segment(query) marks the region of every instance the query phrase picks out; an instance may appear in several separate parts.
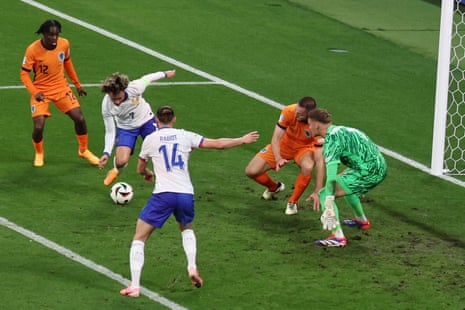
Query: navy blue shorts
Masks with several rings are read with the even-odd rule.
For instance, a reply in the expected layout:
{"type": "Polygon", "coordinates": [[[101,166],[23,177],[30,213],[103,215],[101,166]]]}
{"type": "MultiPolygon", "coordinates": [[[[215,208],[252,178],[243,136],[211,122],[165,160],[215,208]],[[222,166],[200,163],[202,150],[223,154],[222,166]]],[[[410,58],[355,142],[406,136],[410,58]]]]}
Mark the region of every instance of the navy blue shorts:
{"type": "Polygon", "coordinates": [[[173,214],[177,222],[184,226],[192,222],[195,214],[194,205],[194,198],[193,194],[165,192],[164,193],[152,194],[152,195],[139,215],[139,219],[140,219],[156,228],[161,228],[171,215],[173,214]]]}
{"type": "Polygon", "coordinates": [[[140,134],[143,140],[148,135],[156,131],[157,130],[155,119],[151,119],[145,123],[140,127],[136,129],[129,130],[118,128],[116,138],[116,147],[121,146],[126,146],[131,148],[131,154],[133,153],[135,146],[137,138],[140,134]]]}

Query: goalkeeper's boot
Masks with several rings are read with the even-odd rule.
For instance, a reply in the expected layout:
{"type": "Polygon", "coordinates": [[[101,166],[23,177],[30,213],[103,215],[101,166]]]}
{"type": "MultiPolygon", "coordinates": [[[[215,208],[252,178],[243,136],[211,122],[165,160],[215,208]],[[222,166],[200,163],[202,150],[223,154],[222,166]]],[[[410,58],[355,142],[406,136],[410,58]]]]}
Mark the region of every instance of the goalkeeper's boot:
{"type": "Polygon", "coordinates": [[[113,169],[109,170],[103,182],[105,186],[109,186],[111,184],[116,180],[119,175],[119,171],[115,168],[111,168],[113,169]]]}
{"type": "Polygon", "coordinates": [[[35,153],[34,163],[34,167],[43,167],[44,165],[44,153],[35,153]]]}
{"type": "Polygon", "coordinates": [[[356,219],[348,219],[342,221],[342,225],[348,226],[351,227],[356,227],[363,230],[367,230],[371,228],[371,225],[369,221],[360,221],[356,219]]]}
{"type": "Polygon", "coordinates": [[[285,210],[285,214],[288,215],[294,215],[298,213],[298,205],[296,203],[292,202],[288,202],[285,210]]]}
{"type": "Polygon", "coordinates": [[[314,242],[315,247],[316,246],[327,247],[343,247],[347,245],[347,239],[344,237],[340,238],[336,238],[335,235],[331,235],[327,238],[322,240],[318,240],[314,242]]]}
{"type": "Polygon", "coordinates": [[[266,200],[270,200],[274,199],[275,195],[279,193],[280,192],[284,191],[285,187],[285,184],[281,182],[278,182],[278,186],[276,190],[274,191],[269,191],[268,188],[265,190],[262,196],[262,198],[266,200]]]}
{"type": "Polygon", "coordinates": [[[78,151],[78,156],[85,159],[92,165],[98,165],[99,163],[99,158],[93,154],[90,150],[86,149],[85,151],[78,151]]]}
{"type": "Polygon", "coordinates": [[[121,295],[135,298],[139,297],[140,293],[140,288],[135,288],[130,285],[126,288],[121,290],[120,293],[121,295]]]}
{"type": "Polygon", "coordinates": [[[188,273],[189,273],[189,277],[191,281],[192,284],[197,288],[199,288],[203,286],[203,280],[199,275],[198,270],[195,268],[189,268],[188,273]]]}

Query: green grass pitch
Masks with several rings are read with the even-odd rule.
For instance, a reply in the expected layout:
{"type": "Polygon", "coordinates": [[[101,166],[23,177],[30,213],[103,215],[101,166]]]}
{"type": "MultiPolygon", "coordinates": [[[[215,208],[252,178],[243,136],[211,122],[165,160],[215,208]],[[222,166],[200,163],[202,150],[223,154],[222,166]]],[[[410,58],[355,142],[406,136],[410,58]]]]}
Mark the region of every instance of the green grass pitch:
{"type": "MultiPolygon", "coordinates": [[[[118,296],[123,284],[43,245],[5,225],[0,225],[0,276],[2,282],[1,309],[167,309],[153,297],[162,297],[183,309],[457,309],[465,307],[464,289],[465,241],[463,234],[465,189],[388,157],[389,173],[386,181],[367,195],[364,206],[373,226],[368,232],[345,229],[350,244],[346,248],[326,249],[312,247],[313,240],[326,237],[318,217],[302,199],[298,216],[284,216],[285,203],[298,169],[291,164],[275,176],[288,186],[276,202],[260,200],[263,189],[244,176],[244,167],[257,151],[268,143],[280,110],[238,90],[246,90],[284,105],[307,95],[316,97],[319,105],[332,111],[336,123],[361,128],[378,144],[425,166],[430,164],[436,64],[436,48],[440,11],[435,1],[330,1],[244,1],[139,0],[135,1],[41,1],[54,10],[48,12],[22,1],[10,0],[0,2],[2,41],[0,48],[0,102],[2,109],[0,120],[0,216],[124,278],[129,279],[128,253],[137,216],[153,188],[135,173],[137,149],[121,179],[134,186],[135,196],[129,205],[121,207],[110,202],[109,189],[101,185],[106,172],[90,166],[77,156],[77,144],[70,119],[53,108],[45,130],[46,166],[34,169],[28,94],[21,86],[19,72],[25,47],[38,37],[34,33],[43,21],[54,17],[63,23],[63,37],[70,39],[74,64],[82,83],[87,84],[88,97],[79,99],[89,127],[91,149],[99,155],[103,148],[103,125],[100,113],[101,94],[97,85],[108,75],[119,70],[134,79],[148,72],[176,68],[175,84],[150,87],[144,95],[154,108],[166,103],[175,107],[179,126],[212,137],[237,136],[255,129],[262,133],[258,143],[226,151],[194,151],[190,168],[196,192],[196,219],[194,223],[198,242],[198,264],[206,286],[195,290],[187,278],[180,234],[173,219],[153,234],[147,245],[142,284],[151,293],[135,299],[118,296]],[[105,36],[56,14],[61,12],[144,47],[145,51],[105,36]],[[232,84],[210,83],[208,76],[195,74],[195,69],[232,84]],[[154,51],[168,58],[157,58],[146,51],[154,51]]],[[[341,216],[351,216],[349,208],[341,202],[341,216]]]]}

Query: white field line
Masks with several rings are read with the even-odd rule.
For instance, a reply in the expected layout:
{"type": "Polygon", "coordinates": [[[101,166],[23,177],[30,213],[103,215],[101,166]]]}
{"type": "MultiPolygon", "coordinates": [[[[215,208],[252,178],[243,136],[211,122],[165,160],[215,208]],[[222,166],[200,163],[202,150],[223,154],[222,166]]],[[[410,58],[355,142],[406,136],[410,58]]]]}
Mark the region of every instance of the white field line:
{"type": "MultiPolygon", "coordinates": [[[[211,81],[188,82],[187,82],[160,82],[152,83],[149,85],[158,86],[169,86],[188,85],[222,85],[222,84],[217,82],[211,81]]],[[[25,89],[24,85],[13,85],[9,86],[0,86],[0,90],[21,89],[25,89]]],[[[83,87],[100,87],[102,83],[90,83],[88,84],[82,84],[83,87]]],[[[75,86],[71,85],[69,86],[73,87],[75,86]]]]}
{"type": "MultiPolygon", "coordinates": [[[[231,89],[257,100],[279,109],[283,109],[284,105],[256,93],[243,88],[237,85],[195,68],[191,66],[165,55],[148,48],[137,43],[110,32],[104,29],[88,23],[42,4],[32,0],[20,0],[23,2],[69,21],[76,24],[126,45],[152,56],[190,72],[231,89]]],[[[381,151],[385,154],[402,162],[430,174],[430,168],[427,167],[404,156],[388,149],[380,147],[381,151]]],[[[441,178],[461,186],[465,188],[465,182],[460,181],[448,176],[438,176],[441,178]]]]}
{"type": "MultiPolygon", "coordinates": [[[[256,93],[243,88],[237,85],[200,70],[160,53],[139,44],[133,41],[124,38],[99,27],[95,26],[76,18],[51,8],[47,6],[32,0],[20,0],[23,2],[55,15],[76,24],[126,45],[171,64],[202,77],[236,91],[264,103],[282,110],[284,105],[256,93]]],[[[429,174],[431,173],[431,169],[400,154],[385,148],[380,147],[381,151],[385,154],[395,159],[429,174]]],[[[438,177],[447,181],[451,182],[460,186],[465,187],[465,182],[461,181],[449,176],[438,176],[438,177]]]]}
{"type": "Polygon", "coordinates": [[[23,2],[76,24],[126,45],[171,64],[209,80],[219,83],[238,92],[275,107],[282,109],[283,105],[256,93],[243,88],[237,85],[224,80],[205,72],[165,55],[148,48],[137,43],[110,32],[104,29],[88,23],[54,9],[32,0],[20,0],[23,2]]]}
{"type": "MultiPolygon", "coordinates": [[[[385,148],[378,146],[382,153],[390,157],[402,162],[406,164],[422,171],[429,174],[431,173],[431,171],[430,167],[428,167],[422,164],[412,160],[402,155],[385,148]]],[[[437,177],[465,188],[465,182],[457,179],[453,177],[445,175],[440,175],[442,176],[437,176],[437,177]]],[[[389,168],[388,170],[388,175],[389,173],[389,168]]]]}
{"type": "MultiPolygon", "coordinates": [[[[115,273],[103,266],[98,264],[75,253],[68,249],[63,247],[56,243],[36,234],[33,232],[15,224],[6,219],[7,218],[0,217],[0,225],[15,231],[32,240],[44,246],[57,252],[62,255],[87,267],[120,283],[125,286],[129,285],[130,281],[120,275],[115,273]]],[[[167,307],[174,310],[187,310],[187,309],[161,296],[156,293],[141,286],[141,293],[150,299],[167,307]]]]}

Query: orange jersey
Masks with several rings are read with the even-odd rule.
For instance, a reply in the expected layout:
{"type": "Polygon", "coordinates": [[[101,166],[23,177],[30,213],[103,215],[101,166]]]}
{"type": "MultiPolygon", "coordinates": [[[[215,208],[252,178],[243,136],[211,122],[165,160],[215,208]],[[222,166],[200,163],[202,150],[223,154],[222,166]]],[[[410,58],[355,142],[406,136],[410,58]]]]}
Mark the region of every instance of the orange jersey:
{"type": "Polygon", "coordinates": [[[33,95],[42,92],[45,94],[54,94],[60,92],[69,87],[64,73],[65,71],[75,86],[79,89],[80,83],[70,57],[70,46],[68,40],[60,37],[54,50],[47,50],[42,44],[40,39],[30,44],[26,50],[22,65],[21,75],[21,79],[28,90],[33,95]],[[31,70],[35,78],[31,81],[30,74],[31,70]]]}
{"type": "Polygon", "coordinates": [[[323,141],[323,138],[318,136],[314,136],[307,122],[301,122],[297,121],[296,116],[296,110],[297,104],[292,104],[285,107],[282,111],[279,119],[277,125],[281,128],[286,130],[280,142],[280,147],[286,149],[298,149],[311,146],[321,145],[323,141]]]}

